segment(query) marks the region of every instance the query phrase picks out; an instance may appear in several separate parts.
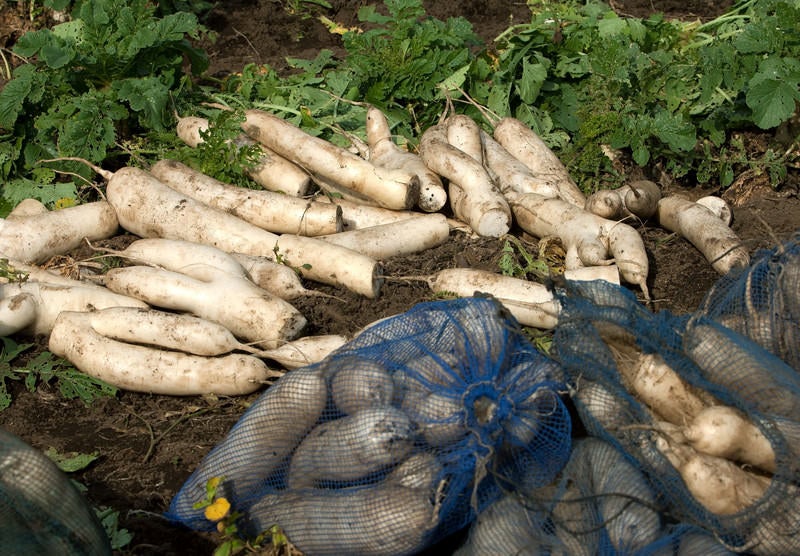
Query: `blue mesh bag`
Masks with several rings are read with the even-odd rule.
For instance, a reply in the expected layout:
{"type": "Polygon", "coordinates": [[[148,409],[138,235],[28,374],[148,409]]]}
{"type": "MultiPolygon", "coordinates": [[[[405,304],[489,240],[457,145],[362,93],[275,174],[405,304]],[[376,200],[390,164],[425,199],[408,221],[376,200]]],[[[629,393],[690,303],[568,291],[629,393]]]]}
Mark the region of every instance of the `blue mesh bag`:
{"type": "Polygon", "coordinates": [[[267,389],[205,458],[172,501],[167,517],[196,529],[214,528],[194,504],[203,498],[208,480],[222,476],[219,491],[242,516],[239,523],[244,531],[253,536],[277,524],[295,546],[306,554],[400,555],[414,553],[469,524],[480,511],[523,477],[531,486],[550,483],[566,462],[571,446],[571,421],[561,396],[565,391],[560,366],[537,351],[524,335],[518,322],[495,299],[479,297],[422,303],[403,314],[378,322],[319,363],[289,372],[267,389]]]}
{"type": "Polygon", "coordinates": [[[702,314],[749,338],[783,360],[796,370],[800,372],[800,233],[796,233],[790,240],[772,249],[759,251],[753,258],[751,264],[745,271],[720,278],[707,294],[697,312],[702,314]]]}
{"type": "Polygon", "coordinates": [[[112,554],[110,542],[95,513],[75,486],[50,458],[11,433],[0,429],[0,544],[3,554],[24,555],[40,555],[107,556],[112,554]]]}
{"type": "Polygon", "coordinates": [[[556,293],[563,310],[554,333],[554,356],[565,372],[577,413],[588,434],[615,445],[640,468],[652,485],[668,521],[696,526],[710,533],[730,550],[755,554],[800,554],[800,473],[800,375],[784,361],[749,338],[709,318],[704,312],[677,316],[666,311],[651,313],[626,289],[600,282],[586,283],[569,282],[556,293]]]}

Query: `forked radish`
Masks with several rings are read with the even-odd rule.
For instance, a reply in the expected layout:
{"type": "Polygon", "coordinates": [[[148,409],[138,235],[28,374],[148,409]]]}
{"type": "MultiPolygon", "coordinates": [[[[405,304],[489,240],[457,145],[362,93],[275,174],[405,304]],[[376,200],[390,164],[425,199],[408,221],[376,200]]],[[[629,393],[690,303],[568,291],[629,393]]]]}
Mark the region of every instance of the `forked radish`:
{"type": "Polygon", "coordinates": [[[244,354],[232,354],[214,357],[207,357],[122,342],[102,336],[91,327],[91,313],[65,311],[60,313],[50,334],[48,346],[51,352],[67,359],[83,372],[124,390],[176,396],[188,396],[209,394],[226,395],[244,395],[261,388],[266,380],[276,375],[259,358],[244,354]]]}
{"type": "Polygon", "coordinates": [[[615,220],[633,216],[645,220],[653,216],[657,210],[658,202],[661,197],[661,192],[657,184],[648,180],[637,180],[613,190],[601,190],[594,193],[587,198],[585,207],[588,211],[608,219],[615,220]]]}
{"type": "MultiPolygon", "coordinates": [[[[87,284],[77,281],[65,279],[58,283],[39,282],[30,280],[25,282],[0,284],[0,299],[12,298],[21,294],[31,295],[36,306],[36,312],[35,319],[26,327],[19,331],[27,335],[45,335],[50,333],[57,317],[62,311],[71,311],[80,312],[119,306],[128,307],[146,308],[147,304],[140,300],[133,297],[116,293],[105,288],[92,284],[87,284]]],[[[25,301],[26,307],[29,302],[25,301]]]]}
{"type": "MultiPolygon", "coordinates": [[[[257,164],[254,168],[246,170],[249,177],[255,182],[267,190],[282,193],[296,197],[304,197],[311,191],[313,183],[309,174],[293,163],[262,145],[259,145],[243,133],[233,142],[240,147],[249,147],[257,144],[261,153],[257,164]]],[[[196,147],[205,140],[201,133],[209,130],[209,119],[193,116],[178,118],[176,130],[178,137],[188,145],[192,147],[196,147]]]]}
{"type": "Polygon", "coordinates": [[[257,226],[274,233],[288,233],[309,236],[315,236],[340,232],[343,227],[340,208],[334,205],[309,200],[265,190],[253,190],[226,184],[175,160],[163,159],[155,163],[149,170],[155,177],[173,189],[210,206],[223,210],[257,226]]]}
{"type": "Polygon", "coordinates": [[[419,179],[419,196],[416,205],[425,212],[435,212],[443,208],[447,201],[447,194],[439,175],[429,169],[418,154],[403,150],[392,141],[389,123],[384,113],[374,106],[370,106],[367,111],[366,122],[366,134],[370,155],[370,161],[379,166],[391,169],[405,169],[417,175],[419,179]]]}
{"type": "Polygon", "coordinates": [[[346,150],[320,138],[312,136],[293,124],[261,110],[251,109],[245,112],[245,121],[242,125],[243,130],[254,139],[308,171],[322,184],[331,183],[365,196],[384,207],[394,209],[409,209],[417,203],[419,188],[419,180],[415,174],[406,170],[390,170],[371,163],[346,150]]]}
{"type": "Polygon", "coordinates": [[[466,268],[454,268],[439,271],[425,280],[434,293],[450,293],[462,297],[469,297],[479,293],[489,294],[497,298],[522,325],[551,330],[556,325],[560,307],[550,290],[542,284],[478,269],[466,268]]]}
{"type": "Polygon", "coordinates": [[[555,154],[533,130],[516,118],[507,117],[501,119],[495,126],[493,134],[495,140],[511,154],[526,165],[531,171],[535,178],[550,184],[558,190],[561,199],[583,209],[586,200],[585,196],[572,178],[564,165],[555,154]]]}
{"type": "Polygon", "coordinates": [[[718,273],[724,275],[735,269],[746,268],[750,262],[749,252],[736,233],[713,211],[705,206],[676,195],[671,195],[661,199],[658,204],[657,218],[660,225],[666,229],[676,233],[694,245],[706,258],[718,273]]]}
{"type": "Polygon", "coordinates": [[[110,269],[104,276],[104,284],[113,291],[143,300],[154,306],[187,312],[220,323],[231,331],[236,337],[269,349],[297,336],[306,324],[306,319],[301,313],[286,301],[273,296],[247,279],[228,274],[209,266],[205,268],[196,265],[191,267],[191,275],[145,266],[131,266],[110,269]]]}
{"type": "Polygon", "coordinates": [[[727,459],[703,454],[686,445],[671,443],[663,437],[657,437],[656,446],[679,473],[688,490],[697,501],[710,512],[719,515],[732,515],[743,511],[763,497],[770,484],[770,479],[745,470],[727,459]]]}
{"type": "Polygon", "coordinates": [[[616,264],[623,279],[640,287],[645,297],[649,299],[647,281],[649,270],[649,262],[643,239],[637,230],[622,222],[616,222],[602,218],[561,199],[551,199],[535,194],[520,194],[508,191],[507,197],[517,222],[521,228],[538,238],[559,237],[566,249],[566,268],[616,264]]]}
{"type": "Polygon", "coordinates": [[[447,219],[443,214],[420,214],[415,217],[400,221],[367,228],[320,236],[319,238],[329,242],[358,252],[380,261],[392,257],[418,253],[445,243],[449,237],[450,229],[447,219]]]}
{"type": "Polygon", "coordinates": [[[38,307],[35,298],[31,293],[22,291],[8,296],[3,295],[0,299],[0,337],[10,336],[32,325],[36,321],[38,307]]]}
{"type": "Polygon", "coordinates": [[[511,224],[511,214],[507,202],[495,188],[489,175],[481,163],[470,155],[449,143],[446,125],[438,124],[425,130],[420,140],[419,153],[426,165],[438,174],[450,180],[449,191],[451,207],[458,218],[466,223],[479,235],[485,237],[500,237],[509,231],[511,224]]]}
{"type": "Polygon", "coordinates": [[[41,263],[56,255],[61,255],[81,245],[85,239],[96,240],[111,237],[118,231],[119,224],[114,207],[106,201],[96,201],[66,208],[34,214],[20,214],[8,219],[0,219],[0,256],[26,263],[41,263]]]}

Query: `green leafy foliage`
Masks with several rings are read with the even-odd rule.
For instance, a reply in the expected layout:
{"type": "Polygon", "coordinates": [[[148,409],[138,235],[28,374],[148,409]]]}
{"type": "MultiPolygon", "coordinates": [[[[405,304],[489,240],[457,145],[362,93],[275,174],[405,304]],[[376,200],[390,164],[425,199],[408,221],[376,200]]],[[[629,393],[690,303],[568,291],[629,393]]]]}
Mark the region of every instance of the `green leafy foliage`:
{"type": "Polygon", "coordinates": [[[752,0],[736,3],[729,13],[707,23],[668,21],[658,14],[645,19],[619,17],[608,5],[594,1],[541,3],[533,9],[532,22],[509,29],[500,39],[498,58],[493,65],[492,82],[471,81],[469,95],[499,115],[513,115],[531,126],[556,150],[585,189],[601,186],[600,180],[618,180],[602,148],[628,150],[635,162],[642,166],[658,163],[678,176],[691,175],[700,181],[717,180],[723,187],[733,181],[732,171],[724,164],[717,173],[707,166],[708,146],[724,154],[732,131],[751,128],[772,129],[791,118],[800,100],[800,4],[783,0],[752,0]]]}
{"type": "Polygon", "coordinates": [[[26,343],[20,344],[8,337],[2,337],[2,351],[0,351],[0,412],[10,406],[12,397],[8,389],[8,381],[22,381],[27,389],[32,392],[40,385],[56,383],[62,396],[68,399],[80,398],[87,406],[100,397],[114,397],[118,389],[98,379],[89,376],[77,370],[65,360],[56,357],[48,351],[42,351],[22,364],[13,364],[20,355],[34,347],[35,343],[26,343]]]}
{"type": "MultiPolygon", "coordinates": [[[[193,13],[179,12],[157,17],[155,4],[144,0],[102,0],[77,3],[71,20],[48,29],[35,30],[22,35],[14,46],[14,53],[29,62],[14,69],[12,79],[0,92],[0,179],[7,180],[11,186],[45,202],[68,195],[76,198],[79,185],[53,192],[49,187],[32,187],[42,177],[36,173],[36,161],[63,156],[83,157],[97,164],[120,153],[116,147],[121,137],[164,129],[169,117],[170,95],[185,84],[183,67],[186,60],[195,74],[203,71],[208,63],[205,53],[193,47],[187,39],[200,37],[204,30],[193,13]]],[[[88,170],[77,163],[61,163],[60,170],[88,176],[88,170]]]]}

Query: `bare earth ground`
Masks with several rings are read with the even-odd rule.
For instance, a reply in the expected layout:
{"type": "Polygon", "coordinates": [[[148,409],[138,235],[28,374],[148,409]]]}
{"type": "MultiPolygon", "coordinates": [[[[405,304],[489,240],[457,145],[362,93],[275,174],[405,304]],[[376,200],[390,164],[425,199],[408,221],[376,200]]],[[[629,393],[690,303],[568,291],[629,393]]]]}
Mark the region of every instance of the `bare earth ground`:
{"type": "MultiPolygon", "coordinates": [[[[90,503],[121,510],[121,525],[135,534],[132,543],[119,554],[146,554],[169,555],[210,554],[216,545],[215,537],[173,528],[159,516],[203,456],[220,440],[255,396],[230,399],[165,397],[122,392],[116,399],[103,399],[86,408],[80,401],[65,401],[55,389],[41,388],[32,395],[15,383],[12,406],[0,414],[0,425],[42,450],[53,447],[60,452],[99,453],[99,460],[73,477],[87,486],[90,503]]],[[[386,261],[385,270],[389,277],[378,300],[367,300],[335,289],[311,285],[316,289],[337,295],[339,300],[312,298],[297,305],[310,322],[309,333],[351,333],[379,318],[402,312],[416,303],[432,298],[424,283],[394,280],[390,277],[429,274],[442,268],[467,265],[497,269],[501,241],[470,238],[455,231],[449,243],[416,256],[386,261]]],[[[310,58],[321,48],[339,49],[339,40],[314,19],[289,15],[280,2],[264,0],[225,2],[225,9],[213,12],[205,23],[220,33],[218,42],[208,49],[213,61],[212,73],[236,72],[248,62],[268,63],[280,69],[286,56],[310,58]]],[[[797,195],[798,175],[794,169],[786,185],[775,192],[763,176],[743,175],[723,194],[736,209],[733,227],[751,251],[771,247],[800,228],[800,200],[797,195]]],[[[650,288],[657,310],[667,309],[679,313],[692,311],[717,277],[706,260],[688,243],[648,224],[641,229],[649,253],[651,265],[650,288]]],[[[491,40],[512,23],[525,23],[530,13],[525,4],[498,0],[469,0],[462,2],[428,2],[429,14],[441,18],[460,15],[469,19],[483,39],[491,40]]],[[[731,2],[690,0],[661,2],[654,0],[618,0],[612,4],[621,14],[643,17],[656,10],[680,18],[710,17],[722,12],[731,2]]],[[[713,188],[700,189],[689,183],[678,183],[656,169],[647,169],[648,176],[661,184],[666,193],[681,191],[693,197],[721,193],[713,188]]],[[[334,9],[325,14],[345,25],[357,25],[356,10],[364,1],[333,0],[334,9]]],[[[14,37],[8,33],[9,13],[0,13],[0,34],[7,47],[14,37]]],[[[766,137],[753,136],[754,145],[766,137]]]]}

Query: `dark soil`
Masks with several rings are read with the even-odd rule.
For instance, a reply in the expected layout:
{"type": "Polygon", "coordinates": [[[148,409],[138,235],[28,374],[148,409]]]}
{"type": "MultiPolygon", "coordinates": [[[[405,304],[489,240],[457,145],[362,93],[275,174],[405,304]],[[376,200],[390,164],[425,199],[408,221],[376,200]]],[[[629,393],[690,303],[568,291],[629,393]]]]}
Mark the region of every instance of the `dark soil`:
{"type": "MultiPolygon", "coordinates": [[[[74,478],[86,486],[89,502],[121,511],[121,525],[135,534],[132,542],[119,554],[195,555],[211,554],[219,538],[174,527],[161,518],[173,495],[207,452],[223,437],[256,395],[227,399],[211,397],[181,398],[121,392],[116,398],[99,400],[88,408],[78,401],[65,401],[54,388],[43,387],[30,394],[19,384],[13,384],[13,405],[0,414],[0,425],[42,450],[53,447],[60,452],[98,453],[100,458],[87,469],[74,474],[74,478]]],[[[418,302],[432,299],[426,284],[396,278],[403,276],[429,274],[439,269],[465,265],[495,268],[501,247],[500,241],[471,238],[454,231],[450,242],[420,255],[385,261],[385,272],[388,278],[378,300],[369,300],[332,288],[310,285],[316,289],[336,295],[337,299],[309,298],[297,304],[310,323],[308,333],[352,333],[374,320],[405,311],[418,302]]],[[[212,73],[236,72],[249,62],[266,63],[281,70],[287,56],[311,58],[322,48],[340,49],[339,37],[330,34],[316,19],[286,12],[289,2],[262,0],[228,2],[208,15],[205,23],[219,34],[216,43],[207,47],[212,59],[212,73]]],[[[655,301],[652,308],[680,313],[693,311],[718,276],[699,252],[687,242],[651,224],[641,227],[651,261],[650,291],[655,301]]],[[[797,196],[798,177],[795,170],[786,187],[774,191],[764,177],[744,174],[724,194],[736,210],[733,228],[752,252],[786,239],[800,227],[800,201],[797,196]]],[[[426,2],[429,14],[441,18],[460,15],[469,19],[483,39],[492,40],[512,23],[525,22],[530,14],[524,2],[493,0],[469,0],[461,2],[426,2]]],[[[730,2],[690,0],[662,2],[647,0],[618,0],[611,4],[622,14],[643,17],[657,10],[675,18],[708,18],[723,12],[730,2]]],[[[646,170],[669,193],[679,191],[695,198],[720,191],[679,182],[655,168],[646,170]]],[[[15,32],[25,28],[25,18],[14,9],[0,9],[0,47],[12,44],[15,32]]],[[[364,1],[333,0],[334,9],[324,14],[346,26],[357,25],[357,9],[364,1]]]]}

